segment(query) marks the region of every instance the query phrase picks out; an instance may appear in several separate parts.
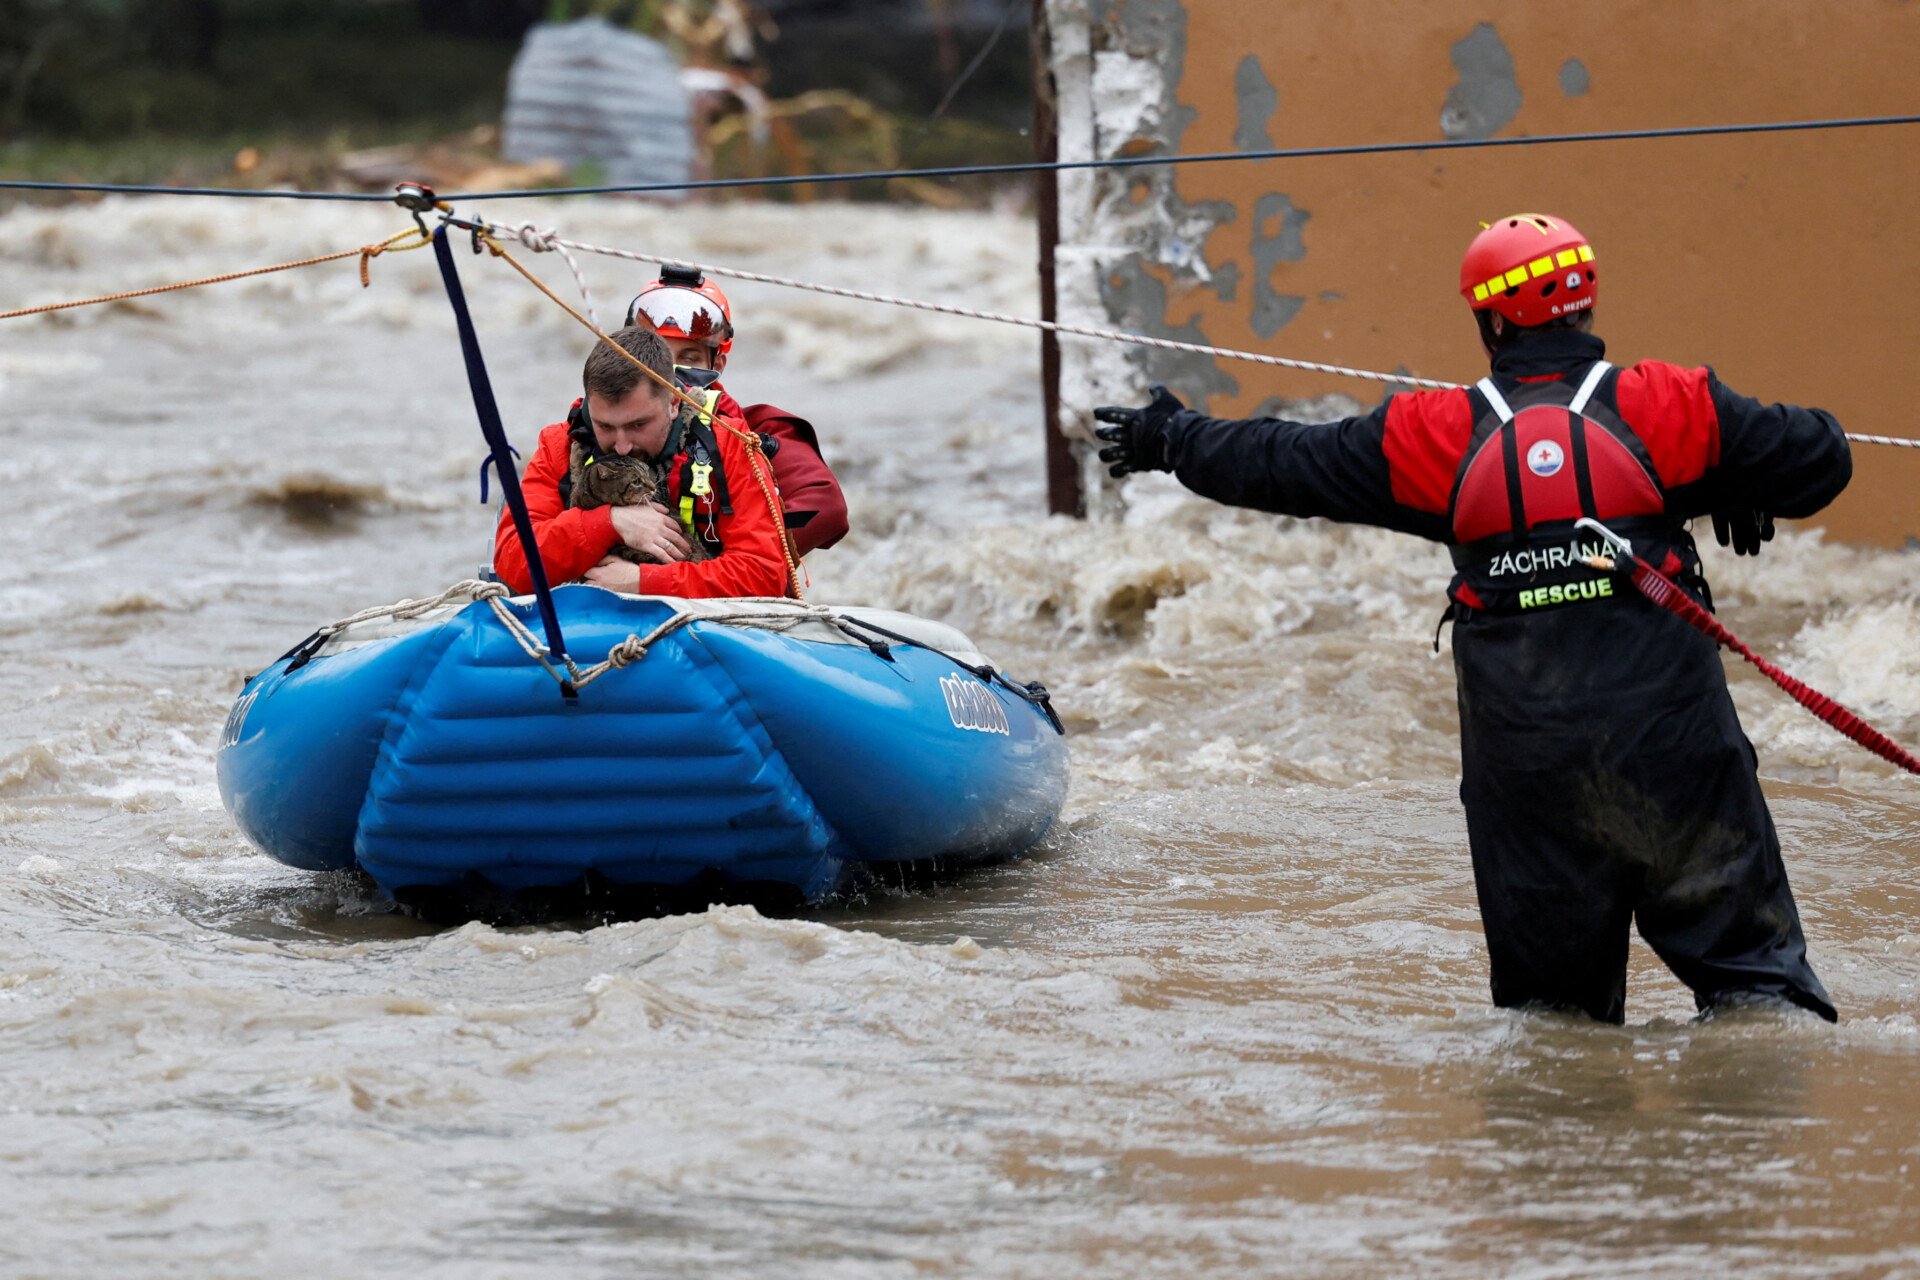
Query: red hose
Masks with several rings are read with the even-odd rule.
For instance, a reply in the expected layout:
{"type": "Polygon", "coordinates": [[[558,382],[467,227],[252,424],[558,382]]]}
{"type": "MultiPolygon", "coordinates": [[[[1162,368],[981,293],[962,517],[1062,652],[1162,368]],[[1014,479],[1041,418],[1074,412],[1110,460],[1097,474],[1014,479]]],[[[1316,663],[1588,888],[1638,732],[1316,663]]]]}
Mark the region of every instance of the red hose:
{"type": "Polygon", "coordinates": [[[1851,710],[1760,657],[1736,637],[1723,623],[1665,576],[1637,557],[1622,556],[1618,560],[1627,562],[1632,583],[1652,602],[1670,611],[1718,643],[1732,649],[1827,724],[1880,757],[1912,773],[1920,774],[1920,760],[1870,725],[1851,710]]]}

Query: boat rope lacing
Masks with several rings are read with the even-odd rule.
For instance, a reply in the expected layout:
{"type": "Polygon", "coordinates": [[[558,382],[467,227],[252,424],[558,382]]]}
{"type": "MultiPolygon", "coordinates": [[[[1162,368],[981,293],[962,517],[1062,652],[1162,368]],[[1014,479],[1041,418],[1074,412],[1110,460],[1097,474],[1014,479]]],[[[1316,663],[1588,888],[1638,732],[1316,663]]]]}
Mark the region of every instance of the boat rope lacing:
{"type": "Polygon", "coordinates": [[[368,287],[371,283],[369,270],[371,259],[383,254],[425,248],[432,242],[430,236],[421,229],[408,229],[382,242],[294,261],[185,281],[76,300],[29,307],[0,313],[0,320],[17,318],[156,295],[323,264],[357,256],[360,260],[360,276],[362,287],[368,287]]]}
{"type": "Polygon", "coordinates": [[[555,668],[551,651],[508,603],[512,593],[503,583],[464,579],[436,595],[371,607],[319,628],[282,658],[291,658],[290,671],[306,664],[332,639],[357,626],[373,622],[417,620],[456,602],[485,602],[513,640],[558,683],[578,691],[607,673],[641,662],[659,641],[696,621],[784,633],[804,623],[821,623],[883,658],[890,658],[888,640],[934,651],[987,683],[996,683],[1052,713],[1042,686],[1013,684],[990,667],[975,666],[923,642],[825,606],[781,597],[742,597],[729,599],[724,611],[682,607],[644,635],[630,634],[610,647],[604,660],[582,668],[570,658],[561,659],[564,671],[555,668]]]}
{"type": "MultiPolygon", "coordinates": [[[[644,376],[699,415],[708,413],[704,404],[674,383],[672,378],[662,376],[614,341],[595,323],[565,301],[504,248],[495,232],[514,234],[510,229],[471,224],[478,242],[515,269],[526,280],[613,351],[630,363],[644,376]]],[[[788,589],[796,600],[802,597],[803,586],[798,557],[780,504],[759,434],[740,429],[716,414],[711,418],[716,428],[727,432],[740,441],[747,451],[750,469],[770,513],[784,557],[788,589]]],[[[525,241],[540,248],[560,248],[563,243],[548,232],[525,241]]],[[[470,225],[448,218],[451,225],[470,225]]]]}
{"type": "Polygon", "coordinates": [[[314,634],[314,639],[325,641],[353,627],[374,621],[387,620],[401,621],[414,620],[457,600],[478,601],[504,598],[512,594],[503,584],[467,579],[454,584],[436,596],[419,599],[404,599],[390,604],[370,607],[319,628],[314,634]]]}
{"type": "Polygon", "coordinates": [[[762,631],[788,631],[809,621],[832,629],[879,658],[893,663],[893,644],[936,653],[983,683],[1005,689],[1043,714],[1057,733],[1067,733],[1043,684],[1013,681],[990,666],[976,664],[921,640],[825,605],[778,597],[736,597],[723,612],[681,607],[645,635],[630,634],[607,649],[607,656],[592,666],[581,666],[568,657],[561,660],[565,671],[553,667],[553,654],[507,603],[512,594],[503,583],[468,578],[429,598],[371,606],[318,630],[280,656],[295,673],[341,632],[368,622],[410,622],[456,601],[484,601],[518,646],[571,698],[604,674],[633,666],[669,635],[696,622],[762,631]]]}
{"type": "MultiPolygon", "coordinates": [[[[656,265],[692,268],[705,274],[856,300],[992,322],[1091,339],[1113,341],[1154,348],[1397,385],[1435,389],[1459,389],[1465,384],[1296,359],[1163,338],[1126,331],[1082,326],[829,285],[684,259],[564,239],[548,228],[530,238],[522,232],[533,224],[516,227],[451,219],[452,223],[492,235],[513,237],[537,251],[552,250],[565,254],[568,250],[656,265]]],[[[1854,442],[1920,449],[1920,440],[1850,432],[1845,437],[1854,442]]],[[[578,280],[579,272],[570,255],[567,260],[578,280]]]]}

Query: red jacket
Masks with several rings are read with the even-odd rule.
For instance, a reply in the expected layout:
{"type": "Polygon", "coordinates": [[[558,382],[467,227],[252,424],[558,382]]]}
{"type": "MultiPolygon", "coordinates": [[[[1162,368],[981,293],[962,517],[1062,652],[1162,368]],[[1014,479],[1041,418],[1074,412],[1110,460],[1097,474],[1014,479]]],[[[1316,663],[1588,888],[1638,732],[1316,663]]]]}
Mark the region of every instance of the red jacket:
{"type": "MultiPolygon", "coordinates": [[[[790,594],[791,578],[781,541],[782,514],[766,498],[773,485],[764,456],[749,450],[737,433],[745,427],[723,410],[715,418],[715,435],[732,507],[731,513],[712,511],[713,497],[701,498],[695,519],[702,525],[712,518],[724,551],[708,561],[638,565],[633,590],[640,594],[698,597],[782,596],[790,594]]],[[[568,424],[564,421],[544,427],[520,481],[548,580],[555,584],[576,580],[621,542],[613,527],[611,507],[582,510],[563,507],[559,484],[569,470],[568,424]]],[[[527,560],[509,511],[503,511],[496,534],[493,570],[509,588],[521,594],[533,590],[527,560]]],[[[670,472],[671,506],[678,502],[681,468],[676,465],[670,472]]]]}
{"type": "Polygon", "coordinates": [[[715,383],[715,390],[721,390],[718,412],[742,418],[752,430],[770,436],[779,443],[771,459],[774,476],[787,517],[789,533],[800,557],[835,544],[849,529],[847,505],[837,481],[823,457],[814,429],[807,421],[769,404],[742,406],[715,383]]]}

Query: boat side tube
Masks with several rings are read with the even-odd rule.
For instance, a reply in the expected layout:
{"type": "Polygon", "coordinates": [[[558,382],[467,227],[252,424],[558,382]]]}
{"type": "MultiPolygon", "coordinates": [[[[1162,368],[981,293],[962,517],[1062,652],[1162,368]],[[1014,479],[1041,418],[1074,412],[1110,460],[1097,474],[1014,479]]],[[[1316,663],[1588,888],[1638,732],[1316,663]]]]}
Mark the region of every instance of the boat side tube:
{"type": "Polygon", "coordinates": [[[216,756],[216,777],[223,801],[245,836],[278,860],[301,870],[328,871],[352,867],[358,818],[379,749],[402,691],[418,668],[429,667],[452,637],[438,628],[378,640],[349,650],[303,659],[289,654],[250,680],[231,709],[216,756]]]}
{"type": "Polygon", "coordinates": [[[1017,855],[1042,837],[1057,814],[1066,790],[1068,755],[1065,739],[1041,709],[932,649],[895,643],[885,658],[859,645],[797,642],[772,632],[705,626],[698,637],[746,694],[767,734],[859,860],[884,863],[935,860],[978,861],[1017,855]]]}

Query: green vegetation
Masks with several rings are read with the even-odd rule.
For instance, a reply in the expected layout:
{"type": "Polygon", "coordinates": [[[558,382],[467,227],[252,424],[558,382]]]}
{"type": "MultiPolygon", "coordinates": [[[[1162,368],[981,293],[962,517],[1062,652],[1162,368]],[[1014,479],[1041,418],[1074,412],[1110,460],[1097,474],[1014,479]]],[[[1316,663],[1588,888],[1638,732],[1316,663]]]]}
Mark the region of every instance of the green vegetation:
{"type": "Polygon", "coordinates": [[[411,6],[387,2],[224,4],[213,0],[0,0],[0,135],[10,140],[83,139],[100,142],[152,134],[173,137],[272,130],[306,132],[361,125],[426,122],[451,129],[497,118],[515,42],[422,30],[411,6]]]}

